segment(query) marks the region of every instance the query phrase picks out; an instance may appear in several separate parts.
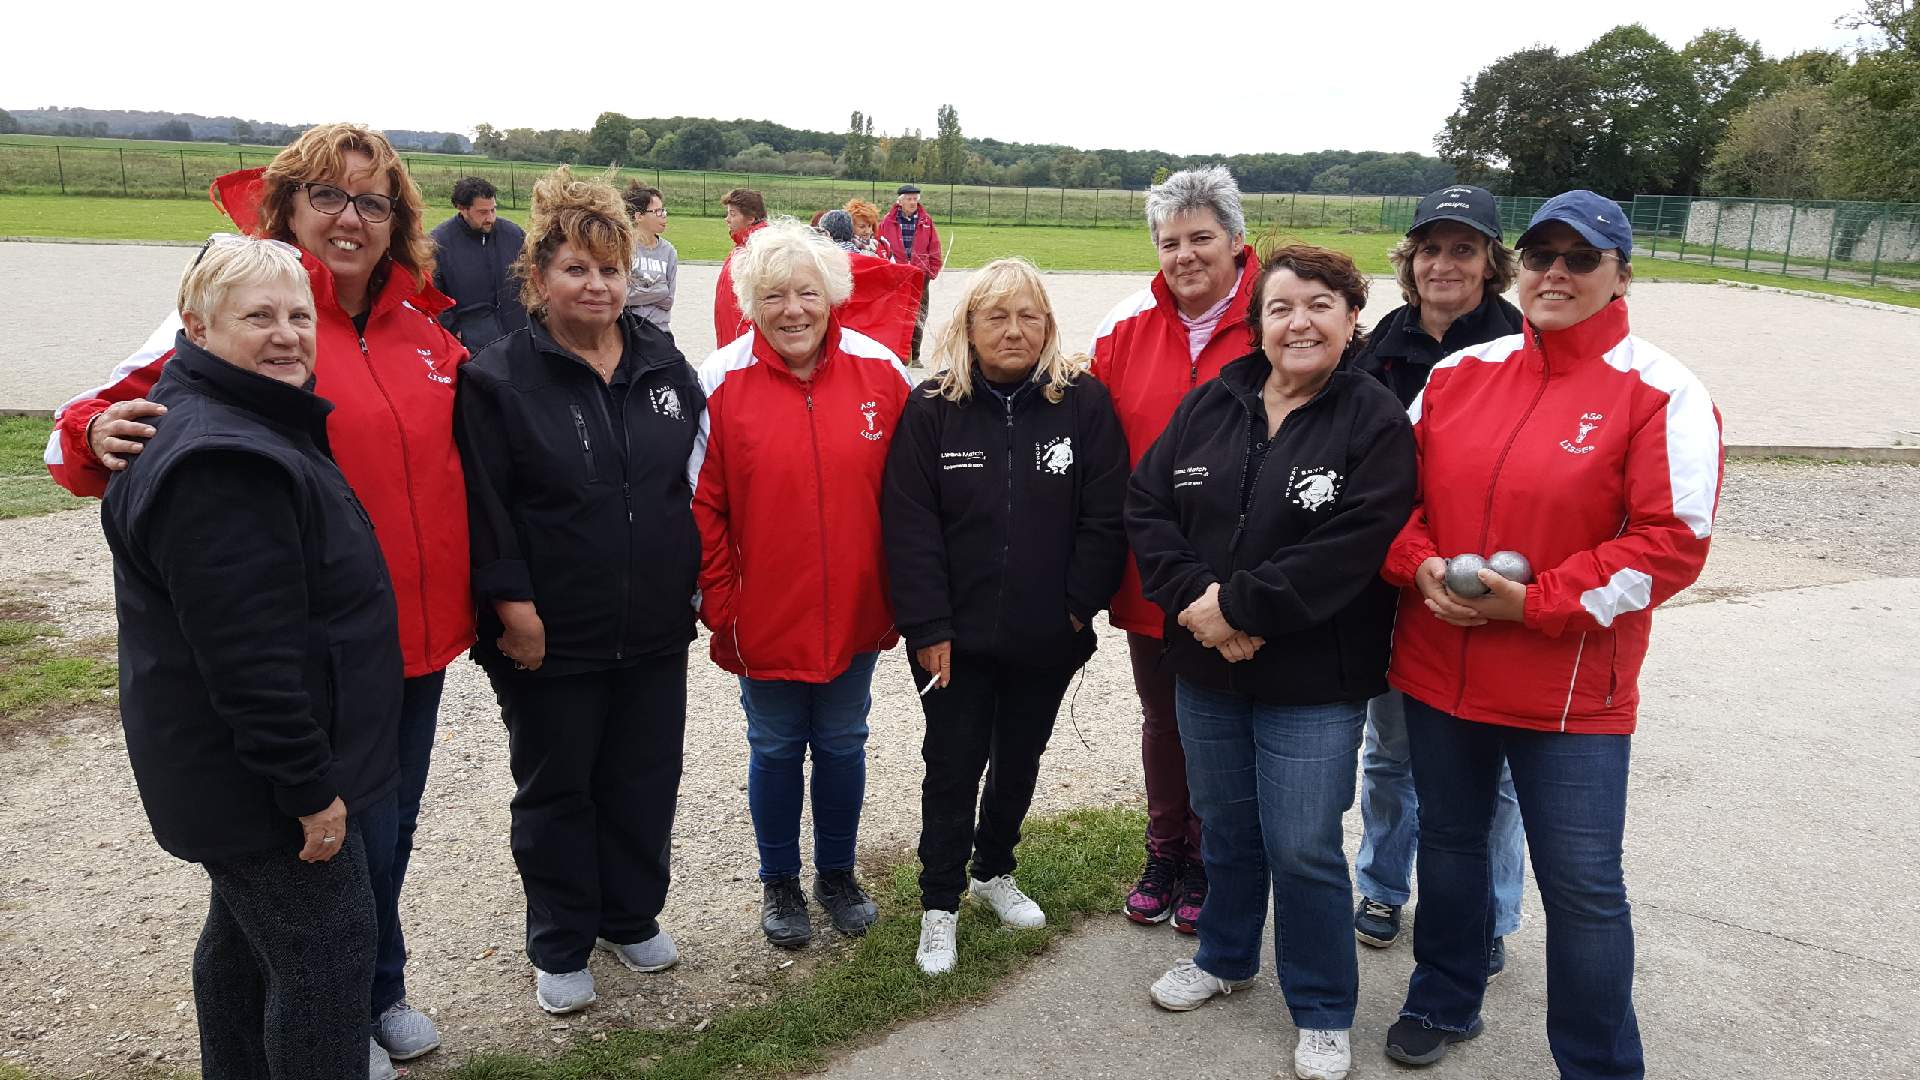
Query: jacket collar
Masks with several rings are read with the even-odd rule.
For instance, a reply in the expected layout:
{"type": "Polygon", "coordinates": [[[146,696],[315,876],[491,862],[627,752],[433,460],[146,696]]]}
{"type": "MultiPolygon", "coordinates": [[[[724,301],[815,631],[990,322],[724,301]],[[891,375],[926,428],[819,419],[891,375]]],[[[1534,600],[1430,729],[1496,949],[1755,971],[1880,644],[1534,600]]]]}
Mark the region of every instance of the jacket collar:
{"type": "MultiPolygon", "coordinates": [[[[1231,330],[1237,332],[1249,306],[1254,285],[1258,278],[1261,266],[1257,253],[1251,245],[1243,245],[1243,249],[1236,257],[1240,267],[1233,299],[1217,325],[1213,335],[1216,340],[1221,332],[1231,330]]],[[[1185,334],[1184,324],[1180,322],[1177,302],[1166,283],[1164,272],[1156,272],[1150,284],[1150,290],[1158,306],[1164,308],[1173,326],[1185,334]]]]}
{"type": "MultiPolygon", "coordinates": [[[[1264,415],[1263,390],[1265,381],[1272,371],[1271,363],[1262,349],[1255,350],[1225,365],[1218,374],[1218,381],[1255,415],[1264,415]]],[[[1306,408],[1318,402],[1330,392],[1348,370],[1347,362],[1344,358],[1319,391],[1299,408],[1306,408]]]]}
{"type": "Polygon", "coordinates": [[[767,226],[768,222],[763,220],[752,224],[743,229],[731,231],[729,235],[735,247],[743,246],[752,234],[767,226]]]}
{"type": "MultiPolygon", "coordinates": [[[[1422,351],[1433,351],[1422,346],[1420,342],[1432,340],[1421,323],[1420,309],[1417,304],[1407,304],[1390,317],[1390,323],[1376,332],[1380,335],[1371,350],[1376,356],[1406,358],[1422,351]]],[[[1453,338],[1475,344],[1488,340],[1497,335],[1484,332],[1494,322],[1494,315],[1503,299],[1489,290],[1485,290],[1482,301],[1477,307],[1455,319],[1436,346],[1441,355],[1454,351],[1446,346],[1446,339],[1453,338]]]]}
{"type": "MultiPolygon", "coordinates": [[[[779,376],[797,384],[801,381],[793,376],[784,358],[779,355],[755,324],[750,332],[752,336],[751,347],[754,358],[779,376]]],[[[837,314],[830,314],[826,329],[822,338],[820,357],[808,382],[816,383],[829,368],[840,349],[843,331],[837,314]]]]}
{"type": "MultiPolygon", "coordinates": [[[[635,376],[685,361],[670,351],[646,349],[641,328],[644,321],[630,312],[623,311],[617,320],[623,335],[624,352],[621,364],[633,363],[632,371],[635,376]]],[[[542,354],[564,358],[569,361],[589,367],[584,360],[555,340],[541,317],[529,317],[528,332],[534,348],[542,354]]]]}
{"type": "Polygon", "coordinates": [[[313,392],[314,381],[310,378],[304,388],[295,388],[266,376],[234,366],[192,342],[183,330],[176,334],[173,356],[165,370],[198,392],[254,414],[268,421],[305,432],[323,449],[327,448],[325,421],[334,405],[313,392]]]}
{"type": "Polygon", "coordinates": [[[1563,370],[1569,365],[1589,358],[1602,356],[1619,344],[1630,332],[1626,300],[1622,297],[1613,300],[1592,316],[1566,329],[1554,331],[1541,331],[1528,320],[1526,337],[1528,351],[1536,354],[1551,370],[1556,367],[1563,370]]]}

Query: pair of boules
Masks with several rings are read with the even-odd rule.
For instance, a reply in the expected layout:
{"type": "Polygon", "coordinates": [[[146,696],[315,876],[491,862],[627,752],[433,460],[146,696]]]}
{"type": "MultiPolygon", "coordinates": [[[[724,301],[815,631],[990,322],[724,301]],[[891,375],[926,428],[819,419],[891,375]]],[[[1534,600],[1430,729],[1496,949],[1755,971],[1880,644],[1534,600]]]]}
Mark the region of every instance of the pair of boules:
{"type": "Polygon", "coordinates": [[[1447,561],[1444,582],[1449,591],[1462,598],[1478,598],[1488,595],[1491,590],[1478,578],[1480,569],[1489,569],[1503,577],[1521,584],[1528,584],[1534,579],[1530,563],[1522,554],[1509,550],[1501,550],[1488,557],[1470,553],[1458,555],[1447,561]]]}

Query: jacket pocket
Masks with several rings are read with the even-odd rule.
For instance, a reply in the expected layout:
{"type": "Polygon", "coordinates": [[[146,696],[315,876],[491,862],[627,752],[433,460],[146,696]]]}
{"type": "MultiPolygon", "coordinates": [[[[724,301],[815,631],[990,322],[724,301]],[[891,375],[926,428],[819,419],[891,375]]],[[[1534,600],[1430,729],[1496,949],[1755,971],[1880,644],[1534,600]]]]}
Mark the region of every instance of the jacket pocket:
{"type": "Polygon", "coordinates": [[[584,460],[587,480],[591,482],[597,479],[592,443],[581,406],[577,404],[570,404],[569,408],[578,444],[584,460]]]}

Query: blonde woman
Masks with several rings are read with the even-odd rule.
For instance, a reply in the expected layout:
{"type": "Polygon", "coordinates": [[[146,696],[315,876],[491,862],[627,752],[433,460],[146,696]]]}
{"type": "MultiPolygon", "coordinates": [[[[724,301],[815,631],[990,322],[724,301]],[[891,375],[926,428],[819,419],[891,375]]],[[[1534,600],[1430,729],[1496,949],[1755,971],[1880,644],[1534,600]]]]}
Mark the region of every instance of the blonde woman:
{"type": "Polygon", "coordinates": [[[897,623],[908,640],[911,668],[927,717],[920,845],[923,920],[917,963],[928,975],[950,971],[955,963],[956,911],[964,890],[984,900],[1008,926],[1044,926],[1045,913],[1015,884],[1013,851],[1034,791],[1039,763],[1070,679],[1096,648],[1091,622],[1118,587],[1126,553],[1122,515],[1128,471],[1126,443],[1106,388],[1082,372],[1082,359],[1061,352],[1057,324],[1038,272],[1022,259],[1001,259],[976,272],[931,353],[936,374],[913,391],[889,453],[882,506],[883,532],[897,623]]]}

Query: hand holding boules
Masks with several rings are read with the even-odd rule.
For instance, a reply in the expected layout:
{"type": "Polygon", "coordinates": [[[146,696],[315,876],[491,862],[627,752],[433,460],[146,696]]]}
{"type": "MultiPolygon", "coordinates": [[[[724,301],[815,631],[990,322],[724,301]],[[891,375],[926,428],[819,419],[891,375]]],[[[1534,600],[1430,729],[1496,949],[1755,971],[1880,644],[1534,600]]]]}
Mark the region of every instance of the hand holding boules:
{"type": "Polygon", "coordinates": [[[1479,580],[1479,571],[1487,566],[1486,560],[1476,554],[1466,553],[1458,555],[1447,561],[1444,581],[1448,590],[1456,596],[1469,599],[1485,596],[1489,590],[1479,580]]]}
{"type": "Polygon", "coordinates": [[[1496,552],[1486,560],[1486,567],[1504,578],[1524,585],[1533,582],[1533,573],[1530,563],[1524,555],[1509,549],[1496,552]]]}
{"type": "Polygon", "coordinates": [[[1414,583],[1428,609],[1438,618],[1451,625],[1463,628],[1483,625],[1487,620],[1448,590],[1446,583],[1448,561],[1435,555],[1424,560],[1415,571],[1414,583]]]}
{"type": "Polygon", "coordinates": [[[1427,604],[1439,617],[1453,625],[1465,627],[1479,625],[1489,621],[1523,621],[1527,585],[1533,578],[1530,562],[1518,552],[1503,549],[1487,559],[1472,553],[1461,554],[1445,562],[1443,581],[1452,609],[1451,615],[1442,611],[1430,595],[1427,604]],[[1469,612],[1471,617],[1460,616],[1460,609],[1469,612]]]}

